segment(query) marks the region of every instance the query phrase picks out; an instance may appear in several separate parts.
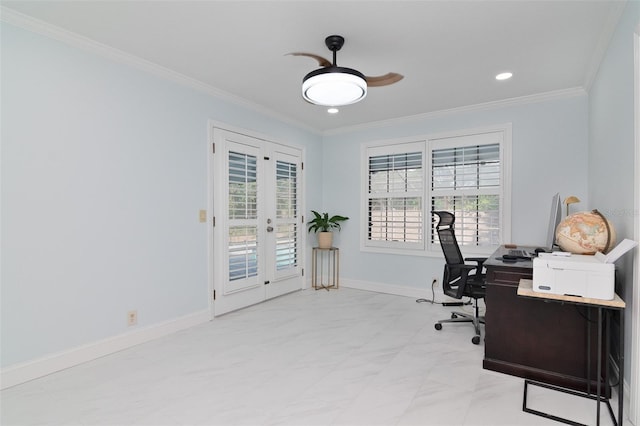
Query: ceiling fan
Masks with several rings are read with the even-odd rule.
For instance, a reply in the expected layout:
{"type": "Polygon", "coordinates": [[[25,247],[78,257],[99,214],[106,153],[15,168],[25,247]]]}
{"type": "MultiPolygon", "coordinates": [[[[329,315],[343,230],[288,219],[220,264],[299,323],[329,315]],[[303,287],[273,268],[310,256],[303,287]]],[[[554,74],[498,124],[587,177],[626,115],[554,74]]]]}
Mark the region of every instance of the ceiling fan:
{"type": "Polygon", "coordinates": [[[354,69],[338,66],[336,59],[337,53],[344,44],[344,38],[339,35],[330,35],[325,40],[325,44],[333,54],[333,63],[321,56],[312,53],[294,52],[287,54],[295,56],[305,56],[315,59],[322,67],[307,74],[303,79],[302,92],[303,98],[311,103],[326,106],[339,106],[352,104],[362,100],[366,96],[368,87],[378,87],[393,84],[404,78],[401,74],[391,72],[381,76],[369,77],[354,69]]]}

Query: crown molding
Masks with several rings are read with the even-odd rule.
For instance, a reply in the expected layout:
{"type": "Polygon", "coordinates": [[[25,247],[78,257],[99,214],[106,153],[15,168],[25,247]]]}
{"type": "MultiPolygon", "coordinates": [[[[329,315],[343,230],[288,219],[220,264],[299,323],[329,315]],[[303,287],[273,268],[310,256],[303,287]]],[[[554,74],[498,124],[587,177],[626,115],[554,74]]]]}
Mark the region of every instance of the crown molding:
{"type": "Polygon", "coordinates": [[[612,11],[603,30],[597,50],[592,59],[592,65],[587,76],[588,86],[572,88],[483,103],[390,119],[347,126],[323,131],[274,111],[261,105],[219,89],[165,67],[103,44],[89,38],[42,21],[0,5],[0,21],[16,26],[106,58],[158,76],[163,78],[253,111],[317,135],[327,136],[383,127],[410,123],[458,113],[487,110],[538,102],[587,95],[587,89],[597,74],[597,70],[625,6],[625,0],[612,11]]]}
{"type": "Polygon", "coordinates": [[[414,115],[350,126],[324,131],[322,135],[327,136],[384,127],[408,124],[453,114],[480,111],[484,111],[502,108],[561,99],[566,99],[581,96],[587,96],[586,90],[580,86],[575,88],[563,89],[501,100],[482,103],[414,115]]]}
{"type": "Polygon", "coordinates": [[[261,105],[219,89],[160,65],[101,43],[89,38],[37,19],[0,5],[0,21],[58,41],[79,49],[91,52],[107,59],[127,65],[142,71],[147,72],[181,85],[186,86],[214,97],[234,104],[318,135],[322,133],[317,129],[267,108],[261,105]]]}
{"type": "Polygon", "coordinates": [[[586,71],[585,78],[583,86],[587,92],[589,92],[598,73],[600,67],[624,10],[627,4],[627,0],[623,0],[614,3],[601,32],[586,71]]]}

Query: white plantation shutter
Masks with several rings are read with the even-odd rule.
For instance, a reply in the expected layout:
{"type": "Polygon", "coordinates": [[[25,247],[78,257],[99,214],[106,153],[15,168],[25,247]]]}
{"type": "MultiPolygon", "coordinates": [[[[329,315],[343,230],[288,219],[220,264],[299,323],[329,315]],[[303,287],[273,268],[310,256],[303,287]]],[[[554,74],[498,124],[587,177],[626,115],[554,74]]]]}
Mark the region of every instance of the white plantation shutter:
{"type": "MultiPolygon", "coordinates": [[[[494,246],[499,244],[500,232],[500,211],[501,175],[500,146],[497,142],[483,145],[456,146],[431,150],[432,177],[431,182],[431,210],[444,210],[452,213],[456,216],[455,226],[456,236],[460,246],[494,246]]],[[[431,235],[433,242],[438,242],[433,223],[431,235]]]]}
{"type": "Polygon", "coordinates": [[[297,203],[298,191],[297,184],[297,164],[283,161],[276,161],[276,269],[279,271],[296,268],[298,261],[297,243],[298,239],[297,212],[297,203]]]}
{"type": "Polygon", "coordinates": [[[391,150],[387,148],[372,148],[369,152],[368,158],[367,231],[367,239],[371,245],[424,248],[424,196],[425,180],[424,159],[425,155],[424,143],[409,143],[394,146],[391,150]]]}
{"type": "Polygon", "coordinates": [[[229,243],[228,247],[229,265],[229,277],[231,281],[252,277],[257,275],[257,209],[257,157],[243,153],[229,152],[228,163],[229,171],[228,179],[229,209],[228,213],[229,221],[229,243]]]}
{"type": "Polygon", "coordinates": [[[470,252],[487,253],[493,251],[506,238],[510,238],[510,165],[511,125],[496,128],[479,130],[475,132],[461,132],[446,137],[430,138],[418,142],[386,141],[362,144],[363,194],[363,224],[361,239],[361,249],[366,251],[416,254],[441,253],[431,210],[447,210],[456,216],[455,227],[456,235],[463,250],[470,252]]]}

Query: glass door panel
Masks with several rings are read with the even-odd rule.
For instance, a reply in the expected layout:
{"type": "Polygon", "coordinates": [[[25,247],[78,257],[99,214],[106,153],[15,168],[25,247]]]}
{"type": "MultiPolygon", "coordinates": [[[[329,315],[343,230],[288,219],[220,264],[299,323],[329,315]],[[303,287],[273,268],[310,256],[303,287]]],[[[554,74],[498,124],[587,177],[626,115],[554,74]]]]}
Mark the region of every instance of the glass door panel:
{"type": "Polygon", "coordinates": [[[218,315],[275,297],[282,294],[303,288],[300,234],[300,185],[301,151],[296,149],[220,129],[214,129],[214,141],[219,154],[214,155],[213,167],[220,172],[215,175],[220,182],[215,188],[213,199],[216,222],[213,239],[213,287],[216,297],[214,304],[214,315],[218,315]]]}

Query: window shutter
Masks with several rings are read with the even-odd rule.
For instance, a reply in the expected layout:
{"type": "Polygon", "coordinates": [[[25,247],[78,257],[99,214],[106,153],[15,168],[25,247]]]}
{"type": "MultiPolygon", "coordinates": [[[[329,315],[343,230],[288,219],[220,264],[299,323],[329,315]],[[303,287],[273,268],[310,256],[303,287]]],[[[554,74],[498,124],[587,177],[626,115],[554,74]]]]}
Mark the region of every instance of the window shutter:
{"type": "Polygon", "coordinates": [[[397,153],[369,156],[368,169],[368,186],[369,190],[368,209],[368,241],[421,244],[423,240],[423,210],[424,184],[423,151],[410,151],[397,153]]]}
{"type": "MultiPolygon", "coordinates": [[[[499,244],[500,232],[500,206],[501,176],[500,145],[495,143],[483,145],[457,146],[431,150],[432,165],[431,206],[432,210],[445,210],[453,213],[456,217],[455,228],[459,246],[490,246],[499,244]]],[[[432,242],[438,242],[434,223],[431,230],[432,242]]]]}

